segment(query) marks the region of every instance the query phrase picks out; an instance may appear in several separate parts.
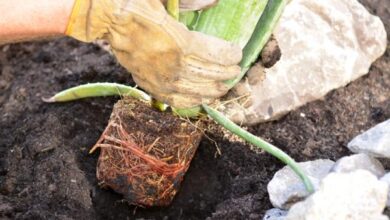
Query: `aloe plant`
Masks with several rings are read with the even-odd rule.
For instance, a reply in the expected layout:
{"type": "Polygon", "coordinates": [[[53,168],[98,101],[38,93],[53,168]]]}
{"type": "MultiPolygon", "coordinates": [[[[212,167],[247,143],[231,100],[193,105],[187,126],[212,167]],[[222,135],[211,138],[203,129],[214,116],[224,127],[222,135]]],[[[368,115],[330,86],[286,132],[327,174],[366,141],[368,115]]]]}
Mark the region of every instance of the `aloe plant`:
{"type": "MultiPolygon", "coordinates": [[[[217,6],[200,12],[188,12],[179,14],[178,4],[178,0],[168,0],[167,11],[175,18],[187,25],[190,29],[219,37],[238,44],[243,48],[243,58],[240,63],[242,70],[240,76],[235,79],[225,82],[229,87],[233,87],[245,74],[252,65],[257,59],[262,49],[268,40],[288,0],[220,0],[217,6]]],[[[190,109],[172,109],[175,114],[184,117],[191,117],[205,114],[230,131],[243,139],[273,155],[288,165],[302,180],[309,192],[313,192],[313,186],[310,180],[292,158],[278,148],[256,136],[246,131],[231,121],[221,113],[206,104],[190,109]]],[[[56,102],[74,100],[87,97],[117,95],[128,95],[132,97],[150,102],[152,106],[156,106],[156,102],[159,109],[164,109],[161,103],[155,101],[145,93],[135,88],[129,86],[112,83],[95,83],[75,87],[61,92],[45,101],[56,102]]]]}

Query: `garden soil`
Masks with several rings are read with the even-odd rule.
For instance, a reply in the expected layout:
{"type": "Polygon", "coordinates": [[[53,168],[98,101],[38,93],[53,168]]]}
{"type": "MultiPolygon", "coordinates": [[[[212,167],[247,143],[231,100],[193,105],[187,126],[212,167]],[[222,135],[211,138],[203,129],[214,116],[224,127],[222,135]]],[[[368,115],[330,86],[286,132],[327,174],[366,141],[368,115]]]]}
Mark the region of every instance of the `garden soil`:
{"type": "MultiPolygon", "coordinates": [[[[267,184],[275,172],[283,166],[281,162],[269,155],[235,139],[213,124],[208,125],[210,130],[201,142],[199,148],[183,181],[181,189],[170,206],[161,208],[142,208],[129,205],[124,201],[122,196],[108,189],[100,189],[96,174],[96,166],[98,159],[98,153],[88,154],[89,149],[96,143],[108,122],[113,107],[118,98],[96,98],[60,104],[50,104],[42,102],[41,97],[48,97],[61,90],[74,86],[90,82],[113,82],[133,84],[130,76],[111,56],[96,46],[64,38],[48,41],[0,46],[0,219],[207,219],[261,219],[265,211],[271,207],[266,189],[267,184]]],[[[330,92],[324,99],[310,103],[274,122],[264,123],[247,129],[281,148],[299,161],[303,161],[321,158],[337,159],[350,153],[345,146],[355,136],[378,123],[390,118],[390,50],[389,45],[386,54],[374,63],[368,75],[362,77],[343,88],[330,92]]],[[[390,0],[360,0],[368,9],[382,18],[388,32],[390,34],[390,0]]],[[[390,170],[390,161],[383,160],[385,167],[390,170]]]]}

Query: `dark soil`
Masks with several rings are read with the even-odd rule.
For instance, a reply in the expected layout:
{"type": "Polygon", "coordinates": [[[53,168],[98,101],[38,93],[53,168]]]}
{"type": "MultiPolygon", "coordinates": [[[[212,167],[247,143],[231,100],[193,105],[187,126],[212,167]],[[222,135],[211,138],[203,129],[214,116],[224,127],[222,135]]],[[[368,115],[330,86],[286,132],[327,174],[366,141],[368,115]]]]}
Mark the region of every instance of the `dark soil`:
{"type": "MultiPolygon", "coordinates": [[[[266,190],[266,185],[276,171],[284,165],[266,153],[251,151],[250,146],[237,142],[229,141],[220,129],[207,135],[218,143],[221,155],[216,154],[217,150],[213,141],[204,138],[185,178],[181,190],[169,207],[145,209],[132,206],[123,201],[121,196],[109,190],[99,188],[95,174],[98,154],[88,155],[88,149],[95,144],[107,123],[116,98],[100,98],[60,104],[49,104],[41,102],[41,97],[48,97],[56,92],[69,87],[90,82],[106,81],[132,84],[128,73],[118,65],[110,55],[93,45],[83,44],[70,39],[59,39],[53,41],[33,43],[16,44],[0,48],[0,208],[0,218],[5,219],[203,219],[260,219],[265,211],[271,207],[266,190]]],[[[322,100],[313,102],[291,113],[277,121],[251,127],[250,131],[280,147],[299,161],[321,158],[329,158],[334,160],[349,153],[345,145],[357,134],[390,117],[390,47],[385,54],[371,68],[369,74],[340,89],[333,91],[322,100]]],[[[381,17],[390,34],[390,0],[361,0],[371,12],[381,17]]],[[[386,168],[390,169],[390,161],[383,161],[386,168]]]]}

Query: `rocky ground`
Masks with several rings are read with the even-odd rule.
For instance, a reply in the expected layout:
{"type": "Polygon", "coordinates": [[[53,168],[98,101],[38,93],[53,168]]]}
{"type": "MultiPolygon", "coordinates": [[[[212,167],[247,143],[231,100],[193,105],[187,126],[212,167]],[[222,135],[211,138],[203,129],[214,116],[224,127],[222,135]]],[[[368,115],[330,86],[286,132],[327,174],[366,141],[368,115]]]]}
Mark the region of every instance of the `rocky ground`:
{"type": "MultiPolygon", "coordinates": [[[[284,165],[266,153],[251,150],[251,146],[228,140],[221,130],[214,130],[208,134],[209,138],[204,138],[183,183],[182,189],[169,207],[147,209],[130,206],[124,202],[120,196],[109,190],[99,188],[95,175],[98,154],[89,155],[88,150],[96,141],[106,125],[116,98],[100,98],[60,104],[48,104],[41,101],[41,97],[47,97],[60,90],[84,83],[106,81],[132,84],[131,77],[120,67],[110,55],[93,45],[82,44],[70,39],[59,39],[52,41],[9,45],[0,47],[0,218],[9,219],[201,219],[260,219],[267,209],[271,208],[266,187],[275,172],[284,165]],[[219,156],[215,142],[221,151],[219,156]]],[[[249,130],[280,147],[299,161],[304,161],[321,158],[335,160],[350,153],[346,145],[357,134],[390,117],[390,47],[385,55],[375,62],[367,75],[351,83],[345,87],[331,92],[322,100],[312,102],[276,121],[253,126],[249,130]]],[[[390,2],[386,0],[360,0],[373,13],[381,17],[390,33],[390,2]]],[[[390,169],[390,161],[382,160],[385,169],[390,169]]]]}

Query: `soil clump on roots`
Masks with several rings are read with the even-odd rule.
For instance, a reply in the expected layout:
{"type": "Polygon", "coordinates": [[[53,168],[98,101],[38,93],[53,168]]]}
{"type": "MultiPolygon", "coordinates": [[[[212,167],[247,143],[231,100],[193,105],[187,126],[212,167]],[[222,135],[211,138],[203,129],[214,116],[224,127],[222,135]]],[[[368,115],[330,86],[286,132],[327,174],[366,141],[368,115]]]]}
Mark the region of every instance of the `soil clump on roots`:
{"type": "MultiPolygon", "coordinates": [[[[96,98],[67,103],[49,104],[42,102],[41,97],[48,97],[61,90],[90,82],[113,82],[134,85],[126,70],[120,67],[110,55],[93,45],[85,44],[69,39],[60,39],[52,41],[17,44],[0,47],[0,219],[187,219],[253,219],[260,220],[267,209],[271,208],[266,187],[275,172],[283,166],[281,162],[264,152],[252,150],[250,146],[232,139],[217,126],[209,125],[207,134],[214,142],[207,138],[203,138],[179,190],[169,207],[155,208],[141,208],[129,205],[121,195],[109,189],[102,189],[96,177],[96,167],[99,157],[98,153],[89,154],[89,149],[95,144],[107,126],[114,104],[121,98],[96,98]],[[217,154],[216,143],[222,154],[217,154]]],[[[352,153],[347,150],[346,145],[353,137],[390,117],[390,46],[384,56],[377,60],[370,69],[369,73],[344,87],[331,92],[323,99],[308,104],[274,122],[260,124],[249,128],[248,130],[281,148],[298,161],[326,158],[334,160],[352,153]]],[[[360,0],[371,12],[379,16],[385,24],[386,30],[390,34],[390,0],[360,0]]],[[[382,160],[386,169],[390,170],[390,161],[382,160]]]]}
{"type": "Polygon", "coordinates": [[[93,151],[97,148],[101,149],[97,167],[97,177],[101,185],[110,188],[123,195],[126,200],[132,204],[144,206],[165,206],[169,205],[179,188],[183,178],[197,149],[202,136],[200,121],[193,123],[176,117],[167,111],[163,113],[153,109],[148,105],[142,102],[129,97],[125,98],[116,103],[107,126],[99,140],[92,150],[93,151]]]}

